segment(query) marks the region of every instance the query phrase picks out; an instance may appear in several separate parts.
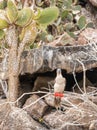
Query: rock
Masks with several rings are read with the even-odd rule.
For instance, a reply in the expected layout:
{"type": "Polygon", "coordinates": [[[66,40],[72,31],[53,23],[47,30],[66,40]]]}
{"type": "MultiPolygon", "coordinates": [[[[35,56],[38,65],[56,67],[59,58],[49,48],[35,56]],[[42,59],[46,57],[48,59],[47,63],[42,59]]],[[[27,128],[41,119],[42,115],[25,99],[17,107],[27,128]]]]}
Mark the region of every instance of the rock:
{"type": "Polygon", "coordinates": [[[49,114],[43,117],[43,118],[45,121],[46,122],[54,129],[61,130],[88,130],[88,126],[87,129],[81,129],[87,127],[84,125],[85,126],[78,124],[80,125],[75,126],[73,122],[79,119],[80,117],[80,113],[74,109],[68,114],[69,113],[64,114],[60,112],[56,111],[57,112],[52,112],[49,114]]]}
{"type": "Polygon", "coordinates": [[[68,124],[68,122],[66,125],[62,125],[62,127],[57,130],[89,130],[89,128],[83,125],[79,125],[81,124],[77,125],[79,124],[76,125],[75,123],[75,125],[71,123],[72,124],[68,124]]]}
{"type": "Polygon", "coordinates": [[[76,43],[75,39],[73,38],[65,32],[63,33],[65,34],[63,34],[57,39],[52,42],[48,43],[48,45],[53,47],[60,46],[68,45],[72,46],[70,45],[75,45],[76,43]]]}
{"type": "Polygon", "coordinates": [[[81,11],[81,15],[84,15],[86,18],[87,23],[92,22],[94,23],[94,18],[92,13],[92,9],[93,7],[89,4],[88,3],[84,9],[82,6],[81,11]]]}
{"type": "Polygon", "coordinates": [[[0,99],[0,104],[4,104],[7,100],[8,99],[0,99]]]}
{"type": "Polygon", "coordinates": [[[81,33],[78,38],[78,43],[79,45],[83,45],[88,44],[88,41],[81,33]]]}
{"type": "Polygon", "coordinates": [[[93,95],[95,96],[89,96],[89,99],[94,103],[97,105],[97,96],[93,95]]]}
{"type": "Polygon", "coordinates": [[[4,92],[3,92],[1,84],[0,85],[0,97],[1,99],[4,94],[4,92]]]}
{"type": "MultiPolygon", "coordinates": [[[[9,109],[6,113],[6,111],[4,112],[7,114],[3,115],[2,121],[0,127],[0,129],[5,130],[45,130],[47,129],[40,124],[32,119],[28,114],[26,114],[28,113],[23,110],[18,108],[11,108],[13,109],[9,109]]],[[[1,114],[0,115],[0,120],[2,116],[1,115],[1,114]]],[[[1,113],[2,111],[0,111],[0,113],[1,113]]],[[[6,110],[8,109],[4,109],[6,110]]]]}
{"type": "MultiPolygon", "coordinates": [[[[96,88],[93,87],[89,87],[94,85],[86,78],[86,92],[90,92],[94,90],[96,88]]],[[[73,92],[80,93],[82,93],[79,89],[77,85],[74,85],[73,90],[73,92]]],[[[78,82],[78,84],[81,90],[84,92],[83,84],[83,80],[82,80],[78,82]]]]}
{"type": "Polygon", "coordinates": [[[76,14],[79,16],[80,16],[84,15],[86,19],[87,23],[93,23],[92,26],[93,28],[97,28],[97,21],[96,23],[97,19],[97,12],[95,8],[96,7],[92,7],[94,6],[87,0],[87,5],[86,3],[85,7],[81,7],[81,10],[80,14],[76,14]]]}
{"type": "Polygon", "coordinates": [[[94,121],[91,121],[89,128],[89,130],[96,130],[97,128],[97,120],[92,120],[94,121]]]}
{"type": "Polygon", "coordinates": [[[92,5],[97,7],[97,0],[89,0],[92,5]]]}
{"type": "Polygon", "coordinates": [[[64,114],[60,113],[56,111],[54,112],[52,112],[48,114],[43,117],[43,120],[48,123],[51,127],[57,129],[61,127],[64,122],[65,124],[64,119],[64,114]]]}
{"type": "MultiPolygon", "coordinates": [[[[32,91],[32,86],[33,88],[32,84],[28,81],[29,82],[26,82],[25,81],[21,83],[19,87],[19,97],[23,95],[24,93],[28,93],[32,91]]],[[[27,94],[25,95],[20,99],[18,103],[19,107],[22,107],[27,99],[28,97],[29,99],[30,94],[27,94]]]]}
{"type": "MultiPolygon", "coordinates": [[[[66,106],[71,107],[71,104],[68,102],[70,102],[75,105],[77,105],[83,102],[83,101],[80,96],[79,94],[79,97],[76,93],[75,95],[70,95],[70,92],[69,94],[65,94],[64,92],[64,97],[61,98],[61,104],[60,108],[62,106],[64,109],[65,107],[66,106]],[[64,107],[63,107],[62,103],[63,105],[64,103],[64,107]]],[[[45,97],[45,101],[49,106],[54,107],[55,107],[54,99],[54,95],[47,95],[49,96],[45,97]]]]}
{"type": "Polygon", "coordinates": [[[92,42],[97,43],[97,29],[90,28],[86,28],[83,32],[82,30],[82,34],[81,32],[78,39],[78,43],[79,45],[88,44],[88,43],[94,41],[92,42]]]}
{"type": "MultiPolygon", "coordinates": [[[[29,107],[25,109],[31,116],[37,119],[41,118],[44,114],[46,111],[48,107],[47,105],[43,100],[42,98],[41,100],[40,100],[34,104],[29,107]]],[[[23,107],[24,109],[26,107],[37,100],[37,99],[41,98],[40,97],[36,95],[32,95],[30,98],[29,97],[23,107]]]]}
{"type": "Polygon", "coordinates": [[[82,61],[85,66],[86,71],[87,70],[93,68],[95,68],[97,65],[97,60],[96,62],[95,57],[97,57],[97,54],[95,50],[94,52],[94,48],[96,51],[96,45],[95,47],[93,43],[82,46],[62,46],[58,47],[42,46],[41,48],[30,51],[29,52],[25,51],[22,56],[21,65],[21,74],[28,73],[32,74],[35,73],[41,73],[49,71],[52,71],[58,68],[60,68],[67,71],[67,73],[72,73],[74,70],[74,66],[75,68],[75,72],[79,72],[84,70],[83,69],[82,66],[80,62],[82,61]],[[80,59],[79,61],[77,60],[80,59]]]}
{"type": "Polygon", "coordinates": [[[78,105],[84,101],[80,98],[82,97],[77,97],[77,94],[76,96],[72,96],[68,94],[69,95],[63,95],[65,96],[61,99],[61,103],[65,105],[63,106],[71,107],[73,103],[73,105],[78,105]]]}
{"type": "Polygon", "coordinates": [[[50,113],[46,114],[43,118],[46,123],[48,123],[48,125],[55,129],[62,130],[74,130],[72,129],[77,130],[89,130],[89,128],[90,122],[97,119],[97,110],[96,105],[92,103],[92,101],[87,100],[85,96],[84,98],[81,94],[68,93],[65,93],[64,96],[64,98],[62,98],[62,104],[63,102],[65,107],[66,105],[66,107],[65,111],[53,111],[50,113]]]}
{"type": "MultiPolygon", "coordinates": [[[[33,91],[37,91],[41,90],[44,91],[42,90],[46,91],[50,91],[49,90],[49,84],[52,84],[50,86],[53,86],[54,78],[55,77],[48,77],[44,76],[40,76],[36,78],[38,79],[35,80],[33,91]]],[[[51,89],[52,89],[52,88],[51,87],[51,89]]]]}
{"type": "Polygon", "coordinates": [[[49,106],[54,107],[55,107],[54,100],[54,95],[49,95],[45,97],[45,101],[49,106]]]}
{"type": "Polygon", "coordinates": [[[76,46],[78,45],[72,46],[63,46],[57,47],[45,46],[39,47],[41,48],[34,49],[30,51],[24,51],[21,57],[20,70],[20,74],[22,75],[26,73],[32,74],[37,73],[42,73],[50,71],[53,71],[58,68],[65,70],[66,70],[67,73],[72,73],[74,70],[75,67],[75,72],[79,72],[83,71],[82,64],[80,62],[82,61],[85,66],[85,69],[88,70],[97,66],[97,62],[96,57],[97,57],[96,48],[96,38],[97,34],[95,30],[94,29],[89,32],[91,32],[91,36],[90,34],[88,36],[88,31],[85,32],[86,36],[90,37],[92,36],[95,37],[95,45],[91,42],[90,44],[82,45],[76,46]]]}

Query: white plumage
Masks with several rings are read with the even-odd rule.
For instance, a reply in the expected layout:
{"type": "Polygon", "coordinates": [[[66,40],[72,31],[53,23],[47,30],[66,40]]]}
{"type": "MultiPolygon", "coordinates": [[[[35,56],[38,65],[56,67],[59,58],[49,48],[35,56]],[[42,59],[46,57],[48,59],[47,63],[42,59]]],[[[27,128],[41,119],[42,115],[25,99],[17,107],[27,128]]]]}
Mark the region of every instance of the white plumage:
{"type": "Polygon", "coordinates": [[[57,69],[57,75],[55,79],[54,90],[55,94],[56,92],[63,93],[66,85],[66,79],[62,76],[61,69],[57,69]]]}
{"type": "MultiPolygon", "coordinates": [[[[57,69],[57,74],[55,80],[54,89],[54,93],[63,93],[66,85],[66,79],[62,76],[61,69],[57,69]]],[[[55,101],[54,99],[55,103],[55,107],[58,108],[60,106],[61,98],[62,97],[55,97],[55,101]]]]}

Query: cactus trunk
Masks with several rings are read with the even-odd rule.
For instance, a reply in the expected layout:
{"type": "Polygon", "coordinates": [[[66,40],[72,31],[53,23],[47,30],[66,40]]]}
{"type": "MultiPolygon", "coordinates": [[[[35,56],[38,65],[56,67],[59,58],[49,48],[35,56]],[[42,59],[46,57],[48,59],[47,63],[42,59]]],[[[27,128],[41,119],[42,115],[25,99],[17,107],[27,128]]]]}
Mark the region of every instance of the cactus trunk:
{"type": "Polygon", "coordinates": [[[17,60],[18,52],[18,38],[16,30],[16,27],[15,26],[11,26],[8,30],[8,32],[6,36],[7,37],[7,41],[10,46],[9,57],[8,72],[9,72],[8,75],[8,88],[9,86],[8,91],[8,101],[13,102],[17,100],[18,96],[18,92],[19,80],[18,75],[19,77],[19,64],[17,60]]]}
{"type": "MultiPolygon", "coordinates": [[[[10,75],[9,78],[8,83],[9,87],[8,96],[8,101],[13,102],[15,102],[18,97],[18,91],[19,81],[18,77],[14,76],[15,75],[10,75]]],[[[16,106],[16,102],[14,105],[16,106]]]]}

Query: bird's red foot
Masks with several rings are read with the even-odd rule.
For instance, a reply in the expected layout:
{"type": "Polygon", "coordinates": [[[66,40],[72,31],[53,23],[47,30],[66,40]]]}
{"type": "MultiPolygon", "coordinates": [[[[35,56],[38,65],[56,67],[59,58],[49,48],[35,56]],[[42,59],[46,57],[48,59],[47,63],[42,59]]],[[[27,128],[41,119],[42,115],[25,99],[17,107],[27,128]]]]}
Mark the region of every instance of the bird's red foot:
{"type": "Polygon", "coordinates": [[[59,93],[58,92],[54,93],[54,96],[57,97],[64,97],[64,94],[63,93],[59,93]]]}

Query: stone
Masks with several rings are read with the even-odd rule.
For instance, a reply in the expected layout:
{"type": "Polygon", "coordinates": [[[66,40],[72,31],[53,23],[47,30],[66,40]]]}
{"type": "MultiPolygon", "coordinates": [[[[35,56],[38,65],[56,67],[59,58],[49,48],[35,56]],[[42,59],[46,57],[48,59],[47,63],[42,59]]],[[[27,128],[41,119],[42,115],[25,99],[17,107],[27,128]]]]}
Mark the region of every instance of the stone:
{"type": "MultiPolygon", "coordinates": [[[[74,94],[72,92],[67,93],[67,92],[64,92],[64,97],[61,98],[61,106],[60,107],[63,107],[64,104],[64,108],[65,106],[68,106],[68,108],[71,107],[71,104],[73,104],[73,105],[78,105],[84,101],[81,99],[81,95],[80,94],[75,93],[74,94]],[[69,102],[71,102],[69,103],[69,102]],[[72,103],[70,104],[70,103],[72,103]]],[[[52,94],[45,97],[45,101],[47,104],[52,107],[55,107],[55,104],[54,104],[54,95],[52,94]]]]}
{"type": "Polygon", "coordinates": [[[40,76],[39,75],[35,81],[33,89],[33,91],[37,91],[42,90],[43,92],[43,90],[45,91],[49,91],[49,83],[51,88],[50,89],[54,88],[53,87],[54,77],[40,76]]]}
{"type": "MultiPolygon", "coordinates": [[[[85,69],[88,70],[97,66],[97,60],[94,59],[97,57],[97,54],[95,50],[94,52],[94,48],[96,51],[96,45],[95,47],[93,42],[93,44],[91,43],[92,44],[87,44],[83,46],[84,45],[76,46],[65,46],[55,47],[47,46],[43,46],[38,49],[34,49],[31,51],[27,51],[23,52],[21,63],[21,69],[20,73],[23,74],[27,73],[31,74],[36,73],[42,73],[50,71],[54,71],[55,69],[60,68],[67,71],[67,73],[72,73],[74,70],[75,67],[75,72],[79,72],[83,71],[83,70],[82,66],[80,62],[83,61],[84,66],[85,64],[85,69]]],[[[94,30],[93,31],[94,33],[94,30]]]]}
{"type": "Polygon", "coordinates": [[[89,130],[96,130],[97,128],[97,120],[94,120],[90,122],[89,130]]]}
{"type": "MultiPolygon", "coordinates": [[[[96,49],[96,44],[97,42],[94,44],[91,40],[90,44],[83,45],[67,46],[63,46],[53,47],[45,45],[44,45],[39,48],[33,49],[30,51],[25,51],[22,53],[20,67],[20,72],[18,72],[22,75],[27,73],[28,74],[42,73],[50,71],[53,71],[57,69],[58,68],[65,70],[68,73],[72,73],[74,70],[75,67],[75,72],[82,72],[83,70],[82,64],[80,62],[82,61],[85,66],[85,69],[88,70],[97,66],[97,60],[95,60],[97,56],[96,49]]],[[[93,33],[92,35],[97,35],[97,34],[93,29],[93,33]]],[[[89,36],[90,38],[91,36],[91,35],[89,36]]],[[[96,39],[96,36],[95,37],[96,39]]]]}
{"type": "MultiPolygon", "coordinates": [[[[70,130],[72,130],[70,128],[77,128],[73,126],[73,123],[74,121],[79,119],[80,117],[80,113],[74,109],[72,109],[69,113],[69,111],[68,109],[69,114],[67,113],[63,113],[59,111],[58,113],[58,111],[52,112],[51,113],[44,116],[43,118],[45,122],[46,122],[54,129],[63,130],[61,129],[65,130],[64,128],[66,128],[66,130],[70,130]],[[72,123],[72,127],[70,127],[71,125],[72,123]],[[67,129],[68,128],[70,129],[67,129]]],[[[73,129],[75,130],[77,129],[73,129]]]]}
{"type": "MultiPolygon", "coordinates": [[[[48,107],[48,106],[44,101],[42,98],[41,100],[40,100],[29,107],[25,109],[31,116],[37,119],[41,118],[44,114],[46,111],[48,107]]],[[[40,98],[38,95],[32,95],[31,97],[27,99],[26,103],[24,104],[23,109],[26,107],[40,98]]]]}
{"type": "Polygon", "coordinates": [[[97,0],[89,0],[92,5],[97,7],[97,0]]]}
{"type": "Polygon", "coordinates": [[[97,96],[93,95],[95,96],[90,95],[92,96],[89,96],[89,99],[94,103],[97,105],[97,96]]]}
{"type": "MultiPolygon", "coordinates": [[[[86,82],[85,80],[86,84],[86,92],[90,92],[94,90],[96,88],[90,86],[94,86],[93,85],[86,77],[86,82]]],[[[73,92],[80,93],[82,93],[79,89],[77,85],[75,84],[73,88],[73,92]]],[[[83,80],[82,80],[78,82],[78,84],[81,90],[84,92],[83,84],[83,80]]]]}
{"type": "MultiPolygon", "coordinates": [[[[19,96],[20,98],[23,94],[31,92],[33,87],[32,83],[29,82],[29,79],[28,82],[24,82],[26,81],[20,83],[19,90],[19,96]]],[[[30,94],[27,94],[25,95],[20,99],[18,103],[19,107],[22,107],[27,99],[29,98],[30,94]]]]}
{"type": "Polygon", "coordinates": [[[81,33],[78,38],[78,43],[79,45],[83,45],[88,44],[88,41],[81,33]]]}
{"type": "Polygon", "coordinates": [[[81,124],[77,125],[79,124],[76,125],[75,123],[75,125],[71,123],[72,124],[68,124],[68,122],[66,125],[62,125],[62,127],[57,130],[89,130],[89,128],[84,125],[79,125],[81,124]]]}
{"type": "MultiPolygon", "coordinates": [[[[65,108],[65,106],[71,107],[71,104],[68,102],[70,102],[75,105],[77,105],[83,102],[84,101],[80,98],[81,97],[76,94],[74,97],[74,95],[66,94],[64,92],[64,97],[61,98],[61,106],[59,106],[65,108]],[[64,107],[63,105],[64,103],[64,107]]],[[[55,107],[54,99],[54,95],[49,95],[45,97],[45,101],[49,106],[54,107],[55,107]]]]}
{"type": "Polygon", "coordinates": [[[53,110],[49,113],[45,115],[44,116],[43,118],[46,123],[54,129],[63,130],[74,130],[72,129],[77,130],[89,130],[89,128],[90,122],[97,119],[97,108],[96,108],[97,106],[90,101],[84,98],[87,98],[85,97],[84,97],[80,94],[69,93],[65,93],[64,96],[64,98],[62,98],[62,103],[65,103],[62,105],[66,106],[66,107],[65,111],[59,111],[53,110]],[[69,104],[66,104],[66,100],[67,102],[69,104]]]}
{"type": "Polygon", "coordinates": [[[49,106],[54,107],[55,107],[54,99],[54,95],[49,95],[45,97],[45,101],[49,106]]]}
{"type": "Polygon", "coordinates": [[[0,85],[0,97],[1,99],[6,97],[2,89],[1,83],[0,85]]]}
{"type": "MultiPolygon", "coordinates": [[[[16,107],[10,109],[9,108],[7,112],[0,109],[0,112],[1,113],[4,113],[2,114],[3,116],[3,117],[1,115],[0,113],[0,115],[0,120],[1,118],[1,116],[2,118],[1,124],[0,122],[0,129],[3,130],[47,130],[46,128],[31,118],[27,113],[27,112],[19,108],[14,108],[16,107]],[[4,114],[5,112],[5,116],[4,114]]],[[[7,110],[6,108],[5,110],[7,110]]]]}
{"type": "Polygon", "coordinates": [[[84,45],[89,43],[93,41],[95,43],[97,43],[97,29],[90,28],[86,28],[83,32],[82,30],[82,34],[81,32],[78,38],[78,44],[80,45],[84,45]]]}
{"type": "Polygon", "coordinates": [[[74,38],[73,38],[65,32],[63,33],[65,34],[63,34],[57,39],[52,42],[48,43],[48,45],[54,47],[58,46],[62,46],[67,45],[65,46],[69,45],[68,46],[76,45],[76,42],[74,38]]]}
{"type": "Polygon", "coordinates": [[[78,105],[83,102],[83,101],[80,96],[76,95],[77,96],[73,96],[68,94],[69,95],[64,95],[64,96],[61,100],[61,104],[64,104],[64,106],[71,107],[72,105],[70,104],[77,105],[78,105]]]}

